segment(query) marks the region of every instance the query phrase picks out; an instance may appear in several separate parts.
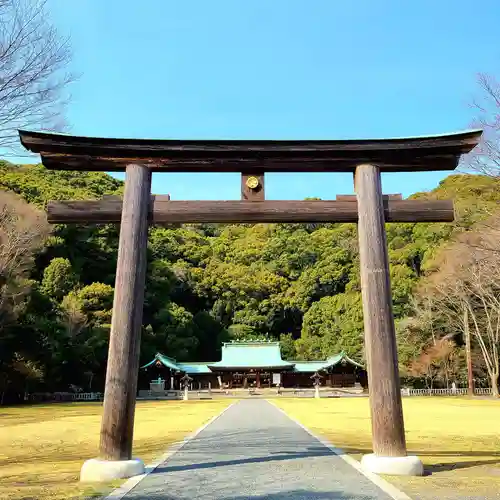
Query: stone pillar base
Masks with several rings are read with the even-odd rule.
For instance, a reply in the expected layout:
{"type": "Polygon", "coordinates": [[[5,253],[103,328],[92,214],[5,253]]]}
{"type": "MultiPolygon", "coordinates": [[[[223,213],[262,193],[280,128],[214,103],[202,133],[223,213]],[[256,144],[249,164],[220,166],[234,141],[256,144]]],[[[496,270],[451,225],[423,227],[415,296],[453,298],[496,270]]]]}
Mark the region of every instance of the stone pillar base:
{"type": "Polygon", "coordinates": [[[138,459],[115,461],[95,459],[85,461],[81,469],[80,476],[80,482],[110,482],[119,479],[124,479],[143,474],[145,470],[144,463],[138,459]]]}
{"type": "Polygon", "coordinates": [[[364,470],[377,474],[395,475],[414,476],[422,476],[424,472],[423,464],[417,456],[391,457],[385,457],[377,456],[374,454],[369,454],[362,457],[361,464],[364,470]]]}

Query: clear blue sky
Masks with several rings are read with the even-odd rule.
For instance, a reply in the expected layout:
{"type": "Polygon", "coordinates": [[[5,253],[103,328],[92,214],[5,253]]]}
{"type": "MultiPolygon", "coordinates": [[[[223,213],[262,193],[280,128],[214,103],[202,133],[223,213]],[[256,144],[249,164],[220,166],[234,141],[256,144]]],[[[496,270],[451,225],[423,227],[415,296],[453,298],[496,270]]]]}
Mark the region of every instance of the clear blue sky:
{"type": "MultiPolygon", "coordinates": [[[[322,139],[387,137],[444,133],[468,128],[474,114],[469,102],[477,91],[476,72],[500,73],[500,0],[435,0],[296,0],[85,0],[79,1],[49,0],[51,15],[62,32],[71,36],[74,52],[73,69],[83,75],[72,88],[73,97],[68,116],[71,133],[98,136],[154,138],[217,138],[322,139]]],[[[153,188],[156,193],[170,193],[174,199],[237,199],[239,195],[239,175],[155,174],[153,188]]],[[[301,199],[309,195],[331,200],[336,194],[353,192],[350,174],[295,174],[267,176],[267,197],[274,199],[301,199]]],[[[402,192],[405,196],[418,190],[432,189],[447,173],[384,175],[384,192],[402,192]]]]}

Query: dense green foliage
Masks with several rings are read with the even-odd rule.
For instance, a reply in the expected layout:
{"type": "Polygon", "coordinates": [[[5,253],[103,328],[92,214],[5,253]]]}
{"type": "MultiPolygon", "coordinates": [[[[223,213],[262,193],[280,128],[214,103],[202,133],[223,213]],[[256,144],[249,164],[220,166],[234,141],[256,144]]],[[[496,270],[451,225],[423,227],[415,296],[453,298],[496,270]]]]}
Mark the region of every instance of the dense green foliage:
{"type": "MultiPolygon", "coordinates": [[[[352,224],[271,224],[243,225],[196,225],[177,228],[151,228],[148,249],[148,269],[141,356],[143,362],[149,361],[157,350],[181,360],[217,360],[220,354],[220,342],[230,338],[281,338],[283,355],[300,359],[318,359],[344,350],[356,359],[363,360],[363,327],[357,249],[356,226],[352,224]]],[[[43,249],[38,252],[29,276],[29,291],[14,321],[0,323],[0,382],[2,391],[65,390],[72,384],[91,390],[102,390],[106,361],[118,238],[117,226],[83,226],[55,226],[43,249]]],[[[492,210],[500,198],[500,181],[482,176],[455,175],[447,177],[433,192],[414,195],[420,197],[455,198],[459,218],[454,224],[391,224],[387,225],[395,316],[399,324],[411,313],[411,294],[419,280],[432,268],[433,259],[439,247],[455,233],[465,230],[492,210]]],[[[5,163],[0,165],[0,188],[14,192],[41,209],[49,199],[89,199],[122,192],[123,183],[105,174],[46,171],[42,166],[14,167],[5,163]]],[[[409,360],[426,344],[403,345],[403,358],[409,360]]]]}

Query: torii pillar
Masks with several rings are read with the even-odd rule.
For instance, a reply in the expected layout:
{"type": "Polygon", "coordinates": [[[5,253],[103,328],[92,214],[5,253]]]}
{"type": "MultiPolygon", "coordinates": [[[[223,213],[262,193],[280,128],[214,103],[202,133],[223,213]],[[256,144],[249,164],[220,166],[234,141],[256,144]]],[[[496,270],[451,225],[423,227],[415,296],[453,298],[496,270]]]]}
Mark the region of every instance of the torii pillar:
{"type": "Polygon", "coordinates": [[[139,358],[147,261],[148,221],[151,198],[151,171],[146,165],[130,164],[126,168],[126,178],[121,221],[112,318],[108,355],[103,411],[101,426],[99,458],[87,460],[82,467],[80,477],[81,482],[106,481],[139,475],[144,472],[144,463],[139,459],[132,458],[132,444],[139,363],[139,358]]]}
{"type": "Polygon", "coordinates": [[[361,285],[365,336],[365,346],[371,414],[373,454],[365,455],[362,460],[363,467],[371,472],[396,475],[423,475],[423,464],[417,456],[407,456],[395,328],[393,313],[383,200],[380,169],[376,165],[366,164],[356,167],[354,179],[358,205],[358,229],[361,285]]]}

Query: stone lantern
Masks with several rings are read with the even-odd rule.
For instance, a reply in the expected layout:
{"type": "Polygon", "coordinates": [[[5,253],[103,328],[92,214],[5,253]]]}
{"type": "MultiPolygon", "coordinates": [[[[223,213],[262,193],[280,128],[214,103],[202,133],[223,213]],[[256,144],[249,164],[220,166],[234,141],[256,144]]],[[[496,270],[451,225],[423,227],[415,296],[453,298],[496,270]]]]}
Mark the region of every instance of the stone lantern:
{"type": "Polygon", "coordinates": [[[181,387],[184,387],[184,393],[183,400],[188,400],[189,383],[193,380],[187,373],[180,379],[181,387]]]}
{"type": "Polygon", "coordinates": [[[312,379],[314,384],[315,390],[315,398],[319,398],[320,396],[319,390],[320,384],[320,382],[323,377],[316,371],[310,378],[312,379]]]}

